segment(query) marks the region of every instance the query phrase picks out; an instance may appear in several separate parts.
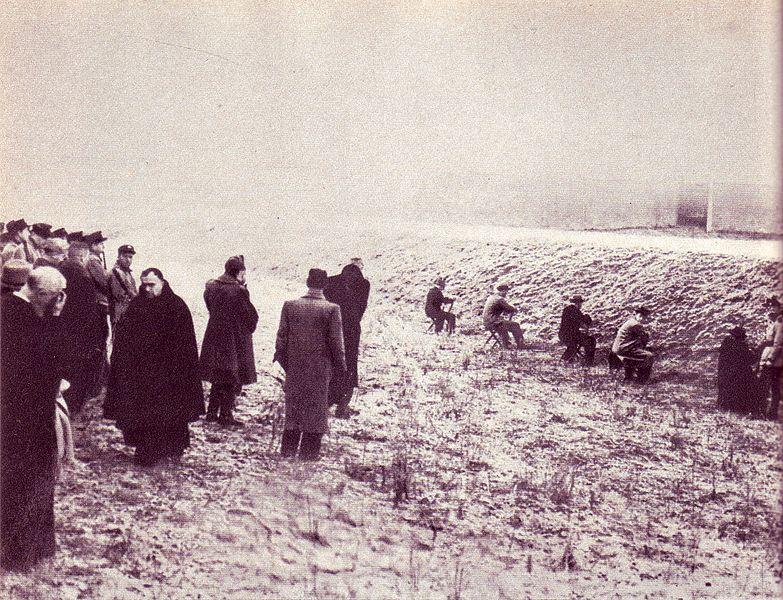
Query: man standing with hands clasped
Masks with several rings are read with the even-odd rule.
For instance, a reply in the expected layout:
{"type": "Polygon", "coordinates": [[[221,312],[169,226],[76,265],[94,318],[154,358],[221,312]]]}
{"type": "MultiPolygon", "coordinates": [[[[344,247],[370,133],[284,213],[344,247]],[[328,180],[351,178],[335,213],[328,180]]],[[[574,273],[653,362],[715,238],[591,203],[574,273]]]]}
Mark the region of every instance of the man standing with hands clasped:
{"type": "Polygon", "coordinates": [[[346,366],[341,314],[339,306],[326,300],[323,291],[327,283],[327,273],[320,269],[311,269],[307,279],[308,292],[303,297],[285,302],[283,306],[276,341],[275,359],[286,372],[285,390],[285,424],[281,448],[282,457],[294,457],[298,452],[301,460],[317,460],[320,456],[321,438],[328,430],[328,393],[330,380],[333,374],[344,374],[346,366]]]}
{"type": "Polygon", "coordinates": [[[258,321],[258,313],[251,302],[246,282],[246,270],[243,256],[233,256],[226,261],[222,275],[207,282],[204,297],[209,314],[209,318],[202,345],[200,360],[201,380],[212,382],[211,386],[206,421],[218,421],[221,425],[229,427],[243,425],[233,415],[236,396],[244,385],[257,382],[252,336],[258,321]]]}

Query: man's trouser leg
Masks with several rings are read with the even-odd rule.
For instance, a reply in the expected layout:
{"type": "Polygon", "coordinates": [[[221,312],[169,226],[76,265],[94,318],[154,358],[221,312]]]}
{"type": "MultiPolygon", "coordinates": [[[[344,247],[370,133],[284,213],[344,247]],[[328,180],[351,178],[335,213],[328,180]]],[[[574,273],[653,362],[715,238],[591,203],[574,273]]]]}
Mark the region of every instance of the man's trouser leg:
{"type": "Polygon", "coordinates": [[[577,353],[579,346],[579,340],[572,340],[567,343],[566,349],[561,357],[562,361],[569,362],[574,359],[577,353]]]}
{"type": "Polygon", "coordinates": [[[301,445],[299,455],[300,459],[305,460],[317,460],[320,456],[320,452],[322,436],[324,434],[304,432],[302,435],[301,445]]]}
{"type": "Polygon", "coordinates": [[[638,381],[643,382],[647,381],[650,376],[654,359],[654,355],[650,352],[642,349],[637,349],[618,355],[621,359],[628,359],[622,361],[625,368],[626,379],[631,379],[634,370],[638,381]]]}
{"type": "Polygon", "coordinates": [[[218,420],[222,425],[235,425],[240,423],[233,417],[236,396],[237,382],[233,373],[229,371],[224,371],[217,374],[217,381],[212,386],[219,385],[219,408],[220,412],[218,420]]]}
{"type": "Polygon", "coordinates": [[[522,348],[524,344],[523,332],[519,324],[513,321],[508,321],[508,329],[514,337],[516,344],[518,348],[522,348]]]}
{"type": "Polygon", "coordinates": [[[455,331],[456,317],[453,313],[445,313],[445,317],[447,324],[447,333],[451,334],[455,331]]]}
{"type": "Polygon", "coordinates": [[[446,313],[441,310],[434,318],[435,327],[434,328],[435,333],[439,333],[442,331],[444,322],[446,318],[446,313]]]}
{"type": "Polygon", "coordinates": [[[581,334],[580,339],[580,345],[584,348],[585,354],[584,362],[591,365],[594,361],[596,346],[596,340],[594,336],[590,336],[585,334],[581,334]]]}
{"type": "Polygon", "coordinates": [[[501,345],[505,348],[509,348],[511,344],[509,335],[508,330],[507,322],[504,321],[495,325],[493,330],[500,339],[501,345]]]}
{"type": "Polygon", "coordinates": [[[295,456],[299,447],[300,441],[303,433],[299,430],[295,430],[284,430],[281,443],[281,455],[284,457],[291,457],[295,456]]]}

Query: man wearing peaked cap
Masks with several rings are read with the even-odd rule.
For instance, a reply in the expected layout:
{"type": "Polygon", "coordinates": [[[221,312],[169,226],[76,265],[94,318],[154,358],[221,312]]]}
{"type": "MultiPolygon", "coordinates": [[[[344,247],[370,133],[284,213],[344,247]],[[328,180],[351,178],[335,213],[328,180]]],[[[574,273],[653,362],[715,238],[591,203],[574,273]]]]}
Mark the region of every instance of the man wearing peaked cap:
{"type": "Polygon", "coordinates": [[[66,239],[67,237],[67,231],[63,228],[62,227],[52,231],[49,237],[52,238],[59,238],[66,239]]]}
{"type": "Polygon", "coordinates": [[[125,313],[130,303],[138,294],[137,285],[132,273],[131,266],[136,251],[132,245],[126,244],[118,247],[118,256],[114,266],[109,276],[109,311],[113,333],[117,324],[125,313]]]}
{"type": "Polygon", "coordinates": [[[23,218],[18,220],[11,221],[6,225],[9,241],[5,244],[2,250],[2,259],[3,263],[13,259],[25,260],[32,265],[37,257],[34,249],[30,241],[30,234],[27,223],[23,218]]]}
{"type": "Polygon", "coordinates": [[[66,240],[70,243],[76,242],[80,242],[84,241],[84,236],[82,231],[71,232],[66,234],[66,240]]]}
{"type": "Polygon", "coordinates": [[[49,238],[51,231],[51,225],[44,223],[35,223],[30,228],[30,242],[34,251],[36,260],[43,255],[43,246],[45,241],[49,238]]]}
{"type": "Polygon", "coordinates": [[[30,226],[31,233],[38,237],[42,239],[46,239],[50,237],[52,226],[46,223],[37,223],[30,226]]]}
{"type": "Polygon", "coordinates": [[[109,320],[109,274],[106,268],[106,262],[104,254],[104,243],[108,238],[104,237],[101,231],[97,231],[85,236],[84,241],[89,247],[90,253],[86,268],[94,284],[96,300],[102,317],[101,321],[103,337],[103,354],[102,361],[104,366],[102,371],[105,375],[108,364],[107,357],[108,350],[106,345],[108,341],[110,329],[109,320]]]}
{"type": "Polygon", "coordinates": [[[593,323],[589,315],[582,313],[581,308],[584,301],[582,295],[576,295],[570,298],[571,303],[563,310],[559,332],[560,342],[566,345],[566,349],[561,358],[563,361],[570,362],[576,357],[580,347],[584,348],[585,354],[584,359],[586,364],[592,364],[594,359],[596,344],[595,337],[587,334],[585,330],[593,323]]]}

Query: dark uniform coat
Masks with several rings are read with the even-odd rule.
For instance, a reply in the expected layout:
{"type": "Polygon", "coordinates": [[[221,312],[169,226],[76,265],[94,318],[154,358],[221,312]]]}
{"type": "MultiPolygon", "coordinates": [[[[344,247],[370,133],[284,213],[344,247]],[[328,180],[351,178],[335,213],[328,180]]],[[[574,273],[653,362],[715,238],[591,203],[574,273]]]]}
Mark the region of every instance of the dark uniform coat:
{"type": "Polygon", "coordinates": [[[329,277],[324,293],[326,299],[340,306],[347,368],[347,380],[345,384],[348,389],[358,387],[358,357],[361,332],[361,321],[367,307],[370,289],[370,284],[363,276],[360,268],[352,263],[344,267],[340,275],[329,277]]]}
{"type": "Polygon", "coordinates": [[[753,372],[752,367],[757,358],[747,345],[746,339],[739,339],[733,335],[728,335],[723,341],[719,350],[718,365],[718,406],[726,409],[744,413],[751,412],[759,412],[761,408],[762,392],[760,382],[753,372]]]}
{"type": "Polygon", "coordinates": [[[78,412],[86,399],[97,392],[96,387],[102,364],[102,317],[97,303],[94,284],[85,267],[75,260],[66,258],[58,268],[68,282],[66,288],[67,300],[60,317],[65,337],[68,375],[71,387],[64,395],[70,411],[78,412]]]}
{"type": "Polygon", "coordinates": [[[55,400],[62,374],[61,369],[59,326],[57,318],[39,319],[28,302],[14,295],[2,297],[0,343],[2,347],[0,362],[0,557],[4,569],[25,569],[55,553],[54,515],[54,496],[57,443],[55,429],[55,400]]]}
{"type": "Polygon", "coordinates": [[[205,411],[203,394],[198,369],[198,353],[194,327],[190,311],[184,301],[173,293],[167,282],[160,296],[153,299],[141,294],[132,300],[116,331],[104,411],[105,417],[115,420],[127,443],[137,445],[142,437],[152,434],[163,436],[171,434],[177,437],[183,448],[189,444],[188,422],[197,420],[205,411]]]}
{"type": "Polygon", "coordinates": [[[578,342],[580,338],[581,326],[589,326],[593,323],[591,317],[585,314],[574,304],[569,304],[563,311],[559,331],[559,338],[561,342],[567,345],[578,342]]]}
{"type": "Polygon", "coordinates": [[[250,299],[248,289],[227,273],[207,282],[204,294],[204,299],[209,312],[209,319],[201,349],[200,364],[201,380],[213,382],[221,378],[221,373],[230,372],[236,382],[242,385],[253,383],[257,381],[252,336],[258,321],[258,314],[250,299]]]}
{"type": "Polygon", "coordinates": [[[333,372],[344,372],[346,367],[340,307],[327,301],[321,293],[310,291],[303,298],[284,302],[277,334],[275,358],[286,371],[285,389],[286,409],[286,429],[321,434],[328,432],[328,388],[333,372]]]}

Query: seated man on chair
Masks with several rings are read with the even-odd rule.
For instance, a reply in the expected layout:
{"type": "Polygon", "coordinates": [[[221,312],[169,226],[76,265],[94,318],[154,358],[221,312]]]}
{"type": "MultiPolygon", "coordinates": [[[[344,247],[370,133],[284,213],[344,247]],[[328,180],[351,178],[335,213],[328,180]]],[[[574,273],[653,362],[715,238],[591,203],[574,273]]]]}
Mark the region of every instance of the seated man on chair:
{"type": "Polygon", "coordinates": [[[650,375],[654,358],[653,353],[645,349],[649,340],[649,335],[642,325],[647,322],[652,311],[648,307],[640,306],[634,309],[634,313],[619,329],[612,347],[612,352],[622,361],[625,368],[625,376],[626,380],[632,379],[634,371],[636,372],[637,380],[641,382],[647,381],[650,375]]]}
{"type": "Polygon", "coordinates": [[[584,301],[582,295],[576,295],[569,299],[571,303],[563,310],[559,331],[559,340],[566,345],[566,349],[561,358],[563,361],[570,362],[575,358],[580,348],[584,348],[584,358],[586,364],[592,364],[594,359],[596,344],[595,337],[587,334],[586,330],[592,323],[591,317],[581,312],[581,308],[584,301]]]}
{"type": "Polygon", "coordinates": [[[439,277],[434,281],[434,286],[429,291],[427,295],[425,307],[425,313],[429,318],[433,320],[435,332],[439,333],[442,329],[445,321],[447,325],[446,329],[449,334],[453,333],[455,325],[456,318],[454,314],[443,310],[442,304],[453,304],[455,298],[448,298],[443,295],[443,291],[445,288],[445,278],[439,277]]]}
{"type": "Polygon", "coordinates": [[[513,335],[518,349],[521,349],[524,343],[522,330],[519,324],[505,317],[517,313],[518,309],[505,300],[509,289],[508,284],[502,284],[497,286],[497,293],[490,296],[486,302],[483,312],[483,319],[484,325],[487,330],[495,332],[500,338],[501,343],[504,348],[510,348],[509,332],[513,335]]]}

